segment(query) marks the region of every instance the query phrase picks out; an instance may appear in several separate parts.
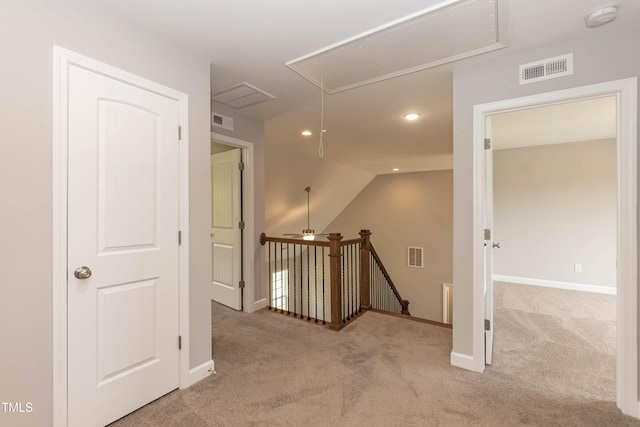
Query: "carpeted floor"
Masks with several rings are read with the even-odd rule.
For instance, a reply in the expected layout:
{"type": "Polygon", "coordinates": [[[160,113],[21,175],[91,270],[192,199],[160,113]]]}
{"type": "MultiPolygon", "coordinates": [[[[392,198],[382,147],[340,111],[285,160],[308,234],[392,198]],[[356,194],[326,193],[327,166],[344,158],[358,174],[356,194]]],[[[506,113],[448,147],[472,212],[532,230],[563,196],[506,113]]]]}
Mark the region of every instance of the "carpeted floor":
{"type": "Polygon", "coordinates": [[[451,330],[369,311],[339,333],[264,310],[248,315],[212,303],[213,347],[217,373],[186,390],[173,392],[118,421],[113,426],[503,426],[640,426],[640,421],[623,416],[615,406],[615,297],[500,283],[495,284],[495,341],[494,364],[481,375],[450,366],[451,330]]]}

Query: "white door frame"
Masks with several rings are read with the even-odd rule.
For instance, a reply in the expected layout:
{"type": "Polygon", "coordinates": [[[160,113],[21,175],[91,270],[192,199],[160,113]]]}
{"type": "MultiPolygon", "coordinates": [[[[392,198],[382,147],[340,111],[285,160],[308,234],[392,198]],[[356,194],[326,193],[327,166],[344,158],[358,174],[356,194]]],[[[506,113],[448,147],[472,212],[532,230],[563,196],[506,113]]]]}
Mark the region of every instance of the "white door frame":
{"type": "MultiPolygon", "coordinates": [[[[485,265],[484,288],[485,326],[485,365],[491,365],[493,356],[494,326],[493,284],[494,246],[493,200],[493,149],[491,146],[484,150],[484,173],[483,177],[484,183],[483,203],[484,209],[484,228],[490,230],[490,235],[488,239],[484,241],[484,257],[485,265]],[[486,202],[490,199],[490,203],[486,202]]],[[[485,138],[491,139],[492,135],[492,122],[491,117],[485,117],[485,138]]]]}
{"type": "Polygon", "coordinates": [[[188,95],[54,45],[53,52],[53,126],[52,145],[53,225],[52,277],[53,297],[53,425],[57,427],[66,426],[68,418],[67,405],[67,309],[67,198],[68,104],[69,66],[74,65],[176,100],[179,104],[182,133],[179,150],[179,226],[182,233],[182,243],[179,249],[179,333],[182,338],[182,349],[179,356],[179,388],[185,388],[202,378],[201,372],[190,373],[189,362],[189,211],[188,183],[189,167],[188,95]]]}
{"type": "Polygon", "coordinates": [[[243,161],[245,165],[243,181],[242,198],[243,214],[245,225],[243,247],[243,256],[244,262],[242,267],[245,282],[245,286],[243,294],[243,312],[251,313],[263,307],[259,304],[255,304],[255,257],[254,250],[256,242],[255,229],[254,200],[254,171],[255,167],[254,156],[254,144],[249,142],[214,132],[211,132],[211,140],[242,149],[243,161]]]}
{"type": "Polygon", "coordinates": [[[640,414],[640,404],[638,400],[638,334],[637,227],[637,77],[488,103],[474,106],[473,115],[473,307],[473,361],[471,369],[480,372],[484,371],[484,308],[483,289],[484,271],[483,248],[483,231],[484,189],[483,185],[484,163],[483,141],[485,129],[485,116],[492,114],[602,96],[616,96],[618,109],[617,120],[617,184],[618,188],[617,239],[617,351],[616,395],[617,405],[625,414],[638,418],[640,414]]]}

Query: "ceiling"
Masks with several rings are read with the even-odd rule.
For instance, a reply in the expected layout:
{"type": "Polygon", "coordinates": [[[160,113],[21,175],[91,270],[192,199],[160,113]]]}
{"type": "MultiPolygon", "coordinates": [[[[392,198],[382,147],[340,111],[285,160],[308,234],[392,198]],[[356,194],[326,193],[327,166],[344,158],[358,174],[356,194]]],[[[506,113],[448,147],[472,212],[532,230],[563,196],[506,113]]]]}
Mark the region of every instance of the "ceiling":
{"type": "MultiPolygon", "coordinates": [[[[265,122],[265,138],[268,144],[279,144],[290,149],[313,154],[317,153],[320,124],[320,91],[316,86],[288,67],[286,63],[402,18],[438,5],[442,0],[403,0],[387,1],[355,0],[330,0],[302,2],[298,0],[244,0],[240,2],[192,0],[170,1],[146,0],[91,0],[94,4],[119,15],[183,48],[210,59],[211,65],[211,89],[213,94],[244,81],[276,97],[274,100],[238,109],[239,113],[265,122]],[[308,138],[301,135],[303,129],[310,129],[314,134],[308,138]]],[[[372,173],[389,173],[394,166],[404,171],[451,168],[452,164],[452,64],[436,67],[329,95],[324,96],[325,126],[325,158],[372,173]],[[414,122],[406,122],[401,115],[411,111],[421,112],[421,118],[414,122]]],[[[640,21],[640,0],[618,0],[620,15],[615,22],[589,30],[584,23],[584,15],[607,0],[495,0],[508,9],[501,16],[506,19],[507,47],[484,55],[498,55],[609,30],[640,21]]],[[[394,51],[411,55],[416,48],[400,43],[393,46],[394,51]]],[[[460,22],[459,27],[451,29],[452,34],[465,31],[470,22],[460,22]]],[[[434,44],[434,40],[422,40],[425,49],[434,44]]]]}
{"type": "Polygon", "coordinates": [[[617,134],[617,100],[615,96],[597,98],[526,109],[492,115],[492,145],[495,150],[554,144],[609,139],[615,138],[617,134]]]}

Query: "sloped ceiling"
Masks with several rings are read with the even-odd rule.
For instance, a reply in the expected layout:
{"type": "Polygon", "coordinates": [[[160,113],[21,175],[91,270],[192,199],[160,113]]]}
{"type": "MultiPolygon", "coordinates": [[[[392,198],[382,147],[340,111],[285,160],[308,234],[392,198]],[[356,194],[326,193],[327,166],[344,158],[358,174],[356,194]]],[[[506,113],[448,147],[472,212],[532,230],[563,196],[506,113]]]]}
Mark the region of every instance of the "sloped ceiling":
{"type": "Polygon", "coordinates": [[[319,233],[326,228],[329,224],[368,184],[374,178],[373,174],[362,171],[314,156],[301,153],[292,153],[287,149],[277,145],[266,146],[265,157],[267,168],[265,187],[266,210],[265,215],[266,231],[268,235],[278,236],[287,233],[298,233],[307,228],[307,194],[304,189],[311,186],[310,201],[310,228],[319,233]]]}

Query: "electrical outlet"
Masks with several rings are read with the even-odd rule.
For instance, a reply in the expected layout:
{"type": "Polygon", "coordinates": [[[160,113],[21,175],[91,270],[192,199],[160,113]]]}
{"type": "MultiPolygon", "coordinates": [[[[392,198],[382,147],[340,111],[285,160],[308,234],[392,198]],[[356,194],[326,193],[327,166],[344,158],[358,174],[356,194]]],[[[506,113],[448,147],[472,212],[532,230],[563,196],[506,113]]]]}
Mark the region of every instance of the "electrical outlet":
{"type": "Polygon", "coordinates": [[[582,264],[574,264],[574,271],[578,273],[581,273],[583,270],[582,264]]]}

